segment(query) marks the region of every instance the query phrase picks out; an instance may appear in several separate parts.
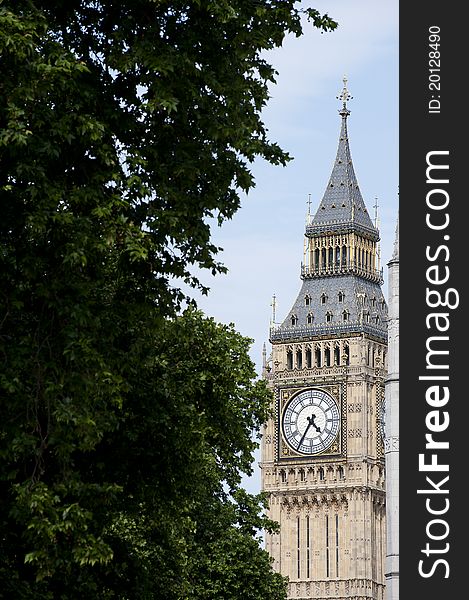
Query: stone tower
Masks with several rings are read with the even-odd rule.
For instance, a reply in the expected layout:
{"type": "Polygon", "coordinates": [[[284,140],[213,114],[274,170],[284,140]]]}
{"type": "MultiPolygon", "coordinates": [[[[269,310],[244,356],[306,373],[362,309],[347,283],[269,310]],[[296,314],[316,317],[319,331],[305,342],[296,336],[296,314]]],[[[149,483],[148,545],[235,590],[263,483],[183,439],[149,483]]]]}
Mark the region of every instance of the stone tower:
{"type": "Polygon", "coordinates": [[[399,223],[397,223],[395,243],[392,257],[388,264],[388,288],[389,308],[388,331],[388,374],[385,385],[385,448],[386,482],[387,547],[386,558],[386,600],[399,600],[399,223]]]}
{"type": "Polygon", "coordinates": [[[314,217],[309,217],[306,225],[304,259],[301,269],[302,284],[298,297],[281,325],[273,324],[270,333],[272,355],[264,365],[264,372],[274,392],[274,415],[265,427],[262,444],[262,487],[270,496],[269,515],[281,525],[279,534],[266,535],[266,547],[274,560],[274,568],[289,578],[289,597],[300,599],[384,599],[386,550],[383,410],[387,344],[387,307],[381,290],[382,274],[379,264],[379,232],[369,215],[359,189],[351,158],[347,128],[349,94],[344,80],[340,108],[341,126],[337,155],[327,187],[314,217]]]}

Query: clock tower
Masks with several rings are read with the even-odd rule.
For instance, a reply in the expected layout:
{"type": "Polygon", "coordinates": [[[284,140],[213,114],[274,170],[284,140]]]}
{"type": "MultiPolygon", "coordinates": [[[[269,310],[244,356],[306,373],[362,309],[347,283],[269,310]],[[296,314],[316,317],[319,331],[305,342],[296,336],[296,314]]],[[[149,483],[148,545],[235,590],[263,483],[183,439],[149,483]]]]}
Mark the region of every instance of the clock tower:
{"type": "Polygon", "coordinates": [[[272,352],[269,361],[264,360],[264,373],[274,392],[274,411],[265,428],[262,443],[262,489],[269,494],[269,516],[280,524],[280,533],[266,535],[266,547],[274,561],[274,569],[289,577],[289,599],[325,599],[384,600],[386,550],[383,421],[387,342],[387,307],[381,290],[382,276],[379,261],[377,217],[372,221],[361,195],[351,159],[347,127],[349,94],[344,78],[344,87],[339,97],[341,125],[337,154],[327,187],[314,217],[307,216],[300,293],[282,324],[273,323],[270,333],[272,352]]]}

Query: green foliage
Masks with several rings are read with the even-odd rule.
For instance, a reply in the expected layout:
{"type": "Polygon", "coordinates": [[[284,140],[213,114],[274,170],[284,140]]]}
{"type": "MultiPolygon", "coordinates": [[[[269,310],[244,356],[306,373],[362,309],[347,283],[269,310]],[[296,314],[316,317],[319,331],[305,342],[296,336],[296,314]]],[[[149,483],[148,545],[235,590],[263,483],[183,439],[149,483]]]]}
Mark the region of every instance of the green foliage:
{"type": "MultiPolygon", "coordinates": [[[[245,495],[239,489],[241,473],[249,473],[255,443],[251,437],[265,418],[270,398],[263,384],[256,381],[246,339],[190,309],[184,312],[180,282],[201,287],[193,273],[193,266],[224,272],[210,238],[210,216],[222,223],[239,209],[239,194],[255,185],[248,165],[257,157],[283,165],[290,157],[269,139],[259,115],[268,98],[267,84],[276,78],[262,51],[280,46],[286,33],[302,34],[301,12],[293,1],[66,0],[0,1],[0,345],[0,583],[0,596],[25,599],[124,598],[284,598],[284,581],[271,571],[268,557],[258,546],[256,530],[274,526],[263,517],[264,498],[245,495]],[[242,591],[237,571],[247,579],[242,591]]],[[[335,22],[310,9],[304,13],[321,31],[335,28],[335,22]]]]}
{"type": "Polygon", "coordinates": [[[195,566],[191,580],[191,592],[188,598],[210,600],[217,598],[228,600],[240,598],[248,600],[257,600],[262,597],[271,600],[280,600],[285,598],[286,580],[277,574],[270,577],[259,577],[260,572],[266,574],[271,571],[270,560],[266,552],[259,551],[259,541],[256,537],[256,532],[261,526],[270,531],[277,531],[276,525],[259,516],[259,506],[266,506],[265,498],[261,496],[251,496],[239,489],[234,495],[233,502],[228,502],[215,504],[211,500],[208,505],[202,505],[204,517],[200,520],[202,524],[209,515],[210,528],[199,527],[196,533],[195,544],[191,553],[195,566]]]}

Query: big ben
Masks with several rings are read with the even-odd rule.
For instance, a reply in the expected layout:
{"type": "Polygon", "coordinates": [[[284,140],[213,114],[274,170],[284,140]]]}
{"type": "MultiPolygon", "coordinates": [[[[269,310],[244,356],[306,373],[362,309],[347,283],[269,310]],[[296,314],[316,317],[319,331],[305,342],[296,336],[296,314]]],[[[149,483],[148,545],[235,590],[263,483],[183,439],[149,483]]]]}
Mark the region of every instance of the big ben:
{"type": "Polygon", "coordinates": [[[272,416],[265,427],[262,442],[262,489],[269,494],[269,516],[281,525],[278,533],[266,534],[266,547],[273,559],[274,569],[289,577],[289,598],[308,599],[384,600],[386,542],[383,425],[387,343],[387,308],[381,288],[383,280],[379,260],[379,235],[377,219],[372,220],[360,191],[352,162],[347,127],[349,94],[345,78],[339,113],[341,122],[337,154],[326,189],[315,214],[309,217],[306,224],[300,293],[281,325],[274,323],[270,332],[272,354],[263,371],[275,393],[272,416]]]}

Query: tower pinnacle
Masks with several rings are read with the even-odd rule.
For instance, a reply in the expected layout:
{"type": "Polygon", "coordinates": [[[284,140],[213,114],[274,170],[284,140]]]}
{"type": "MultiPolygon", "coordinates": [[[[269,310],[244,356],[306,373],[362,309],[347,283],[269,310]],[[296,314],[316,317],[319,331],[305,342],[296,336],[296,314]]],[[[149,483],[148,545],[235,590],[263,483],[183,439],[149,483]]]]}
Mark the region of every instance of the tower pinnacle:
{"type": "Polygon", "coordinates": [[[395,233],[395,238],[393,251],[392,260],[399,260],[399,215],[398,215],[395,233]]]}
{"type": "Polygon", "coordinates": [[[271,323],[274,327],[276,323],[276,309],[277,305],[276,296],[277,295],[273,294],[272,301],[270,305],[272,309],[271,323]]]}
{"type": "Polygon", "coordinates": [[[354,98],[350,94],[347,88],[347,78],[344,74],[343,81],[343,89],[337,97],[337,99],[342,100],[343,105],[341,110],[339,112],[342,116],[347,117],[350,113],[347,107],[347,102],[354,98]]]}
{"type": "Polygon", "coordinates": [[[375,196],[375,203],[373,206],[374,210],[375,208],[374,221],[374,227],[377,229],[379,229],[379,203],[378,198],[379,197],[375,196]]]}

